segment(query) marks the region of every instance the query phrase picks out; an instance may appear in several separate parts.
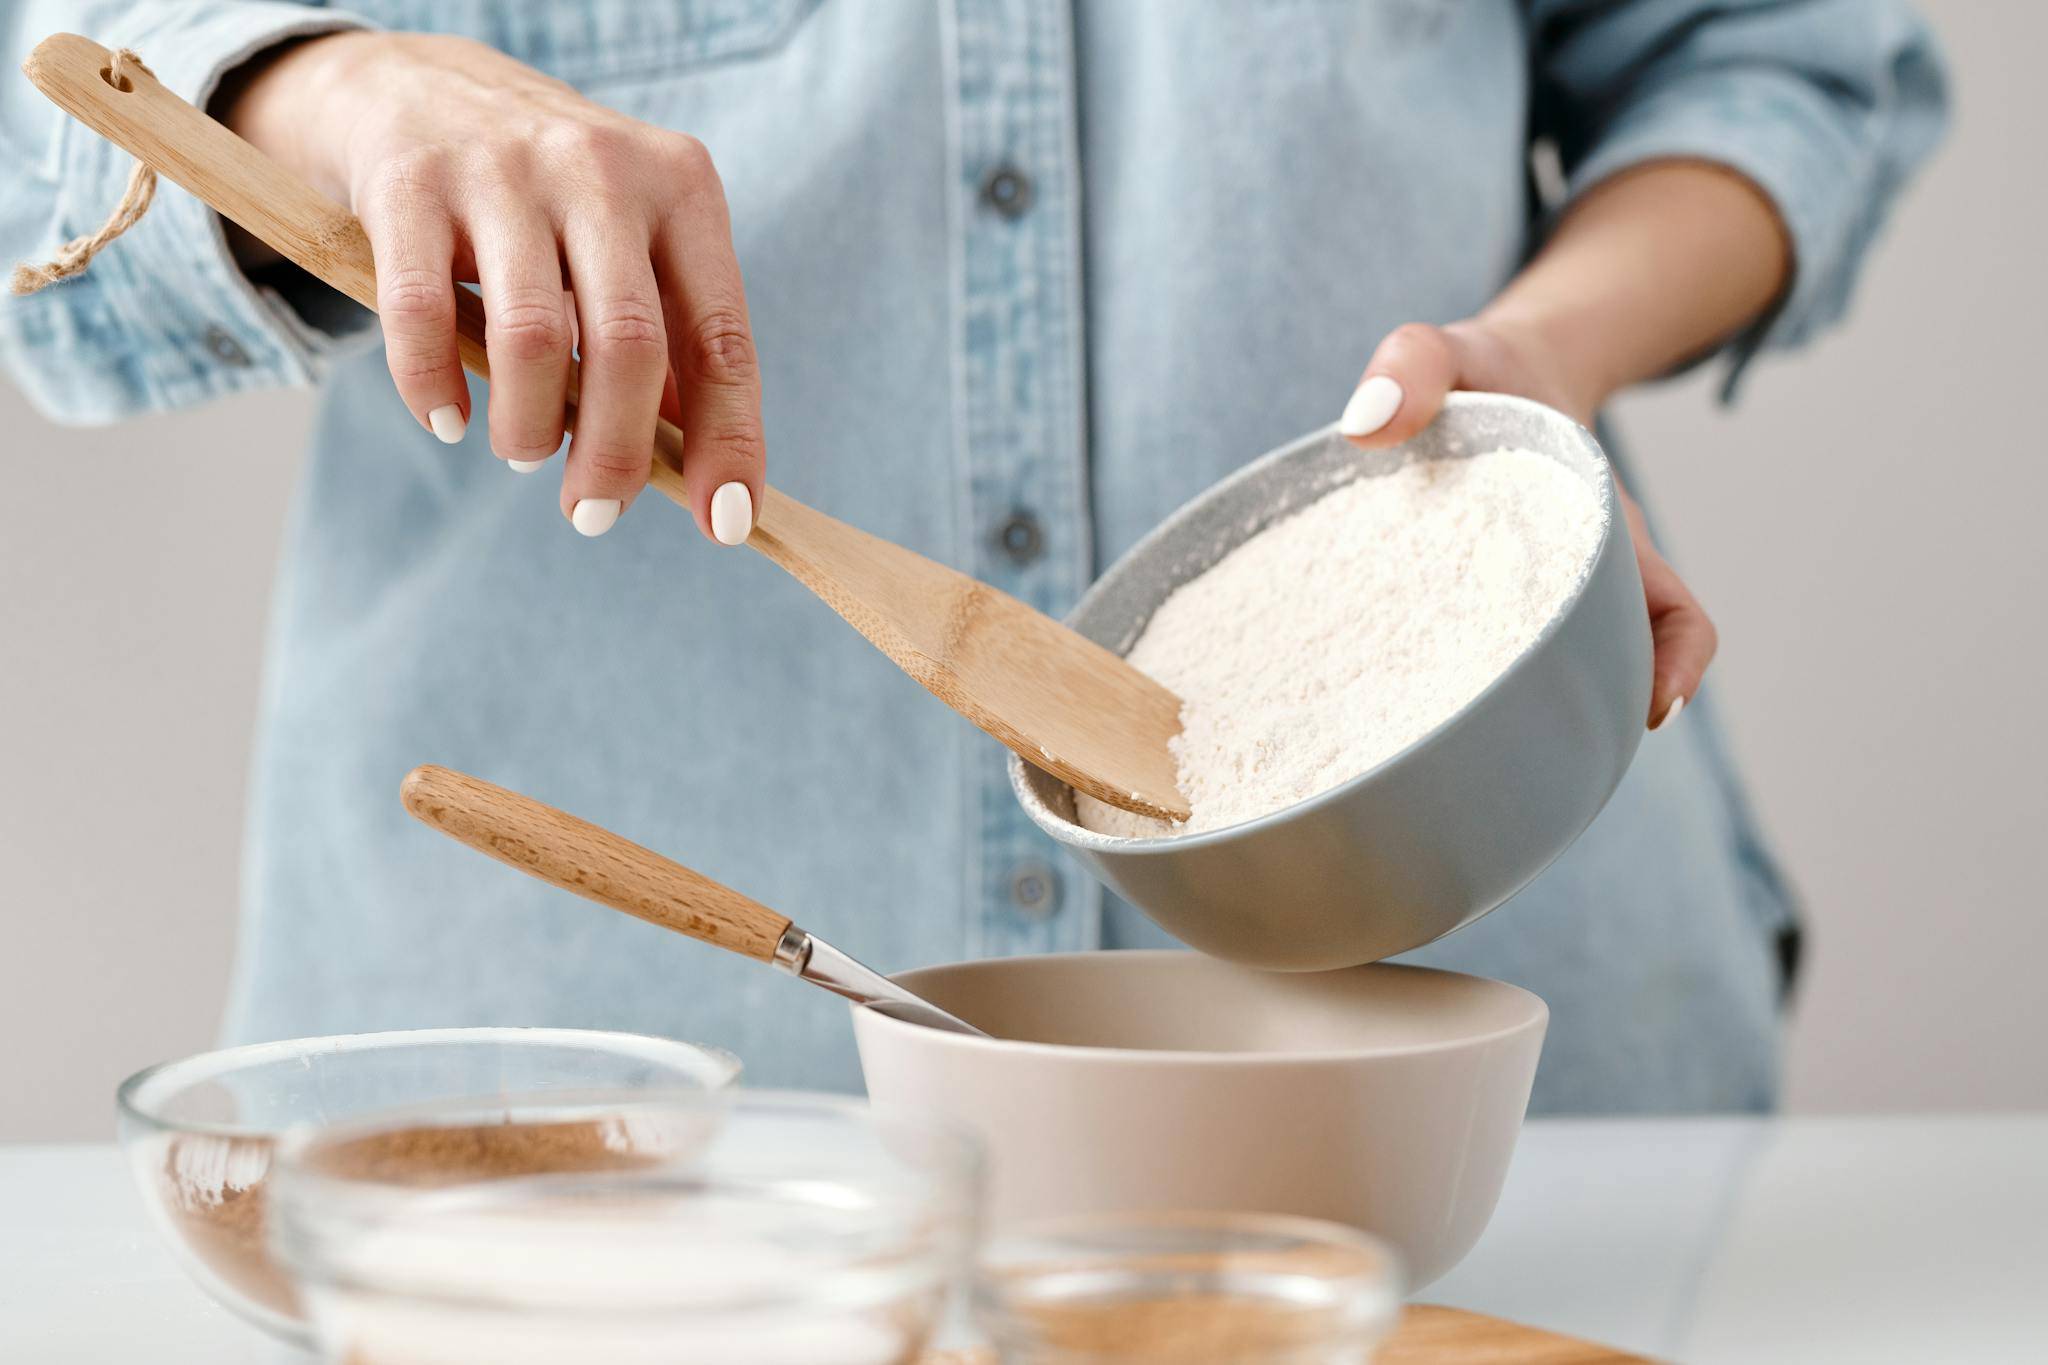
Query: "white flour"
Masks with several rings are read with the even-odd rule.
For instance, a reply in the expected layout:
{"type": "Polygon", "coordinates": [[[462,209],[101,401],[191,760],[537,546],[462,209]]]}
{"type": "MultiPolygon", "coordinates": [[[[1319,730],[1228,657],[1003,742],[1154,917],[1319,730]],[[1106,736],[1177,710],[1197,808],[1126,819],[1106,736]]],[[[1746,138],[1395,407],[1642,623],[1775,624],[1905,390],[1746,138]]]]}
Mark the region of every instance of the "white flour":
{"type": "Polygon", "coordinates": [[[1389,475],[1357,479],[1252,537],[1159,606],[1127,658],[1183,698],[1183,731],[1172,745],[1191,818],[1178,825],[1129,813],[1077,794],[1079,822],[1088,829],[1128,838],[1190,833],[1242,823],[1317,795],[1365,771],[1422,736],[1478,694],[1523,652],[1576,589],[1602,531],[1601,507],[1591,486],[1554,460],[1520,449],[1472,457],[1414,462],[1389,475]]]}

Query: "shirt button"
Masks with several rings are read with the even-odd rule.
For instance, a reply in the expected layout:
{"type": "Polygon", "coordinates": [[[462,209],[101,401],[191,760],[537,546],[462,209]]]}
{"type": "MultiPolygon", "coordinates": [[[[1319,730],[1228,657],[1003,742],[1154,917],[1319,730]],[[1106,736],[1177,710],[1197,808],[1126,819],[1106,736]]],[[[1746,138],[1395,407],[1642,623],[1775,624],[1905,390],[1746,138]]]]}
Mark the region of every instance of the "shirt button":
{"type": "Polygon", "coordinates": [[[1029,177],[1013,166],[1004,165],[992,169],[983,179],[979,193],[983,204],[1005,218],[1014,221],[1025,215],[1033,205],[1034,187],[1029,177]]]}
{"type": "Polygon", "coordinates": [[[1061,887],[1058,875],[1053,868],[1042,862],[1028,860],[1014,865],[1009,882],[1009,894],[1014,909],[1020,914],[1037,919],[1049,918],[1060,909],[1061,887]]]}
{"type": "Polygon", "coordinates": [[[208,326],[203,335],[205,346],[218,360],[227,365],[240,368],[249,366],[251,362],[247,353],[237,340],[218,324],[208,326]]]}
{"type": "Polygon", "coordinates": [[[995,538],[998,546],[1014,564],[1021,566],[1029,564],[1041,555],[1044,545],[1044,537],[1039,523],[1030,512],[1019,510],[1011,514],[997,529],[995,538]]]}

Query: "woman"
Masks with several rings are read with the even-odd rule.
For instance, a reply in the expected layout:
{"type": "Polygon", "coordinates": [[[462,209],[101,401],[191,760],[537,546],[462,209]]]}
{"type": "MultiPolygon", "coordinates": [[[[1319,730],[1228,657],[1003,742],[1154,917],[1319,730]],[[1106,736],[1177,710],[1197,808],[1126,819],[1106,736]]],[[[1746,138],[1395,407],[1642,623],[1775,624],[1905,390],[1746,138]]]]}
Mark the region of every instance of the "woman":
{"type": "MultiPolygon", "coordinates": [[[[247,912],[228,1031],[238,1037],[504,1021],[624,1027],[725,1043],[763,1083],[852,1086],[858,1073],[834,1001],[538,887],[409,822],[394,797],[399,775],[423,760],[474,770],[643,840],[752,893],[877,965],[1164,941],[1157,930],[1057,861],[1009,797],[999,748],[944,710],[770,565],[718,548],[744,540],[770,451],[793,494],[1056,612],[1161,516],[1250,457],[1330,418],[1366,444],[1405,438],[1458,386],[1525,393],[1591,420],[1612,392],[1724,347],[1738,366],[1833,319],[1887,202],[1938,133],[1942,81],[1925,32],[1889,0],[1374,0],[1293,4],[951,0],[758,0],[550,5],[365,0],[345,12],[287,4],[142,2],[16,6],[9,51],[62,27],[136,49],[160,77],[360,214],[379,255],[383,354],[365,314],[226,236],[205,208],[173,191],[82,279],[7,306],[3,346],[16,379],[55,416],[97,422],[259,385],[322,381],[326,396],[279,583],[247,849],[247,912]],[[685,429],[696,538],[666,506],[637,504],[657,407],[685,429]],[[495,384],[473,396],[455,361],[454,282],[482,289],[495,384]],[[1524,174],[1534,139],[1555,146],[1564,182],[1546,215],[1524,174]],[[581,428],[556,460],[571,343],[583,356],[581,428]]],[[[1415,956],[1527,984],[1554,1007],[1538,1109],[1752,1109],[1772,1102],[1786,904],[1698,708],[1685,711],[1715,646],[1712,626],[1633,520],[1658,646],[1651,738],[1606,814],[1513,908],[1415,956]]],[[[5,102],[5,249],[25,257],[91,225],[117,197],[127,160],[16,84],[5,102]]]]}

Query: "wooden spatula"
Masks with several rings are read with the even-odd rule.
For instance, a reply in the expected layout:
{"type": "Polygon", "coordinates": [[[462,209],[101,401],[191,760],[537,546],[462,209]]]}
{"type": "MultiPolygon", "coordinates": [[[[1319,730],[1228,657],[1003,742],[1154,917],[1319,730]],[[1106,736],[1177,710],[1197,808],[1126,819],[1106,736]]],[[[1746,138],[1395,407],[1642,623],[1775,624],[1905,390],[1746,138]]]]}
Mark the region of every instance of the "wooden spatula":
{"type": "MultiPolygon", "coordinates": [[[[769,488],[748,543],[793,575],[929,691],[1026,760],[1105,803],[1153,816],[1187,817],[1166,742],[1180,730],[1180,700],[1115,655],[993,587],[844,523],[769,488]]],[[[25,74],[55,103],[309,272],[370,309],[376,305],[375,269],[370,242],[354,216],[130,63],[121,89],[111,83],[109,50],[78,35],[58,34],[43,41],[24,64],[25,74]]],[[[459,347],[464,367],[488,379],[482,303],[468,290],[457,290],[459,347]]],[[[664,420],[658,429],[650,482],[682,504],[681,431],[664,420]]],[[[570,424],[577,389],[571,375],[570,424]]]]}

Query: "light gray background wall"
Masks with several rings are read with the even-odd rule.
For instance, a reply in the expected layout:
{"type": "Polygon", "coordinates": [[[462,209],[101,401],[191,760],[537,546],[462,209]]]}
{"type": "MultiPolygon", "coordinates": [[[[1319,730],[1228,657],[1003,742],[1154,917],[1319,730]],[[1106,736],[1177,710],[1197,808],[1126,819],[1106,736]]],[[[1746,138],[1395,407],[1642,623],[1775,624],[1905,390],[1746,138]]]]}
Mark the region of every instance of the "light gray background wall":
{"type": "MultiPolygon", "coordinates": [[[[2048,131],[2033,55],[2048,49],[2048,7],[2015,1],[1938,7],[1962,95],[1958,133],[1883,245],[1853,324],[1814,353],[1762,369],[1736,414],[1714,411],[1704,377],[1630,398],[1619,410],[1669,542],[1724,629],[1715,683],[1761,806],[1810,904],[1813,956],[1790,1047],[1790,1104],[1806,1111],[2048,1107],[2048,1010],[2039,967],[2048,950],[2039,856],[2048,752],[2034,695],[2048,662],[2040,637],[2048,569],[2041,329],[2048,302],[2039,226],[2048,210],[2041,158],[2048,131]]],[[[240,808],[268,580],[309,411],[304,395],[266,395],[110,430],[58,430],[0,386],[9,510],[0,543],[0,1138],[106,1136],[112,1084],[135,1066],[207,1046],[217,1019],[233,935],[240,808]]]]}

